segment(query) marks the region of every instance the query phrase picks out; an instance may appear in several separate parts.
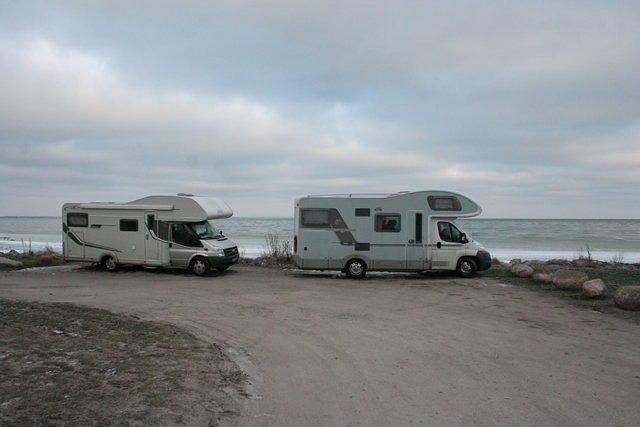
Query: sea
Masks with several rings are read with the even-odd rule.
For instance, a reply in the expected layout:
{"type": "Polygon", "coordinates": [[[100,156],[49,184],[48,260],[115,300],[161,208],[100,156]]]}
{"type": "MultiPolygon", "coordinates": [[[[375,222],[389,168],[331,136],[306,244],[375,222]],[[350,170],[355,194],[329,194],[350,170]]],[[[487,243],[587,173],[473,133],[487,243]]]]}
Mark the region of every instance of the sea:
{"type": "MultiPolygon", "coordinates": [[[[502,261],[508,261],[515,258],[545,260],[556,258],[571,259],[590,254],[592,258],[604,261],[614,260],[629,263],[640,263],[640,219],[474,219],[457,219],[456,224],[475,240],[481,242],[493,256],[502,261]]],[[[40,250],[48,247],[58,252],[62,252],[61,233],[61,219],[57,217],[0,217],[0,252],[40,250]]],[[[234,217],[228,219],[214,221],[214,225],[238,244],[240,253],[247,257],[258,257],[265,251],[266,235],[276,235],[281,240],[293,240],[293,218],[248,218],[234,217]]]]}

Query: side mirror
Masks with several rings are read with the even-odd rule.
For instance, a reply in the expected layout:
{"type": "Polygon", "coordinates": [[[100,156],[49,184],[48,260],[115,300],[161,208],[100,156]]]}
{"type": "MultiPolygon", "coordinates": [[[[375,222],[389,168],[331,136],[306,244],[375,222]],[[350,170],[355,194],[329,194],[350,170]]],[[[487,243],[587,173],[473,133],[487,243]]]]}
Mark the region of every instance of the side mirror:
{"type": "Polygon", "coordinates": [[[462,233],[461,238],[461,243],[468,243],[469,241],[465,233],[462,233]]]}

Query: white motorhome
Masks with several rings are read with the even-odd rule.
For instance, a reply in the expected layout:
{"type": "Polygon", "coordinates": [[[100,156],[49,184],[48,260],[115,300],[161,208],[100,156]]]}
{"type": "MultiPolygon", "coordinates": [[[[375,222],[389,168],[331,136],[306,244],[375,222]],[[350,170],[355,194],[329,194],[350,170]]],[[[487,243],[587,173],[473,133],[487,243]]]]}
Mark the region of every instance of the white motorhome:
{"type": "Polygon", "coordinates": [[[119,264],[127,264],[164,267],[188,268],[198,275],[206,275],[211,268],[224,270],[239,260],[237,245],[213,226],[210,220],[231,217],[233,213],[230,207],[220,199],[180,193],[176,196],[151,196],[125,203],[100,202],[88,203],[65,203],[62,208],[63,252],[65,260],[97,262],[110,271],[116,270],[119,264]]]}
{"type": "Polygon", "coordinates": [[[343,270],[350,278],[363,278],[367,271],[399,271],[456,270],[462,277],[471,277],[475,272],[488,269],[491,264],[490,254],[455,224],[454,219],[478,216],[482,211],[479,205],[463,195],[445,191],[418,191],[380,194],[344,194],[310,195],[295,199],[294,258],[297,266],[302,269],[325,270],[343,270]]]}

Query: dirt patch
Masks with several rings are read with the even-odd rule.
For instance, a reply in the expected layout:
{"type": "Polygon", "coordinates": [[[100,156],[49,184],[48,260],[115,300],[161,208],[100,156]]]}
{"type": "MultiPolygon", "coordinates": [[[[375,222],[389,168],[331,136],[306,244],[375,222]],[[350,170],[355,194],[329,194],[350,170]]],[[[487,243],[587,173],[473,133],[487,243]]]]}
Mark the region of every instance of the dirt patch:
{"type": "Polygon", "coordinates": [[[243,389],[245,377],[228,359],[218,346],[201,341],[186,331],[170,325],[141,321],[131,317],[71,304],[18,302],[0,299],[0,424],[40,424],[46,422],[89,425],[102,424],[217,424],[238,414],[239,407],[233,397],[243,389]]]}

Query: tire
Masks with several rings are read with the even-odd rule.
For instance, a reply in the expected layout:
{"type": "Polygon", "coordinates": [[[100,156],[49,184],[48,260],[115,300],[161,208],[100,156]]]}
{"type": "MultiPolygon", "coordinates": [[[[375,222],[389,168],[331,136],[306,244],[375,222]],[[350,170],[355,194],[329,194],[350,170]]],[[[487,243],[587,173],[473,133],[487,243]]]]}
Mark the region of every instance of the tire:
{"type": "Polygon", "coordinates": [[[190,267],[193,273],[199,276],[205,276],[209,273],[210,269],[210,263],[206,258],[202,257],[197,257],[192,260],[190,267]]]}
{"type": "Polygon", "coordinates": [[[365,277],[367,269],[365,262],[359,259],[352,259],[346,264],[345,268],[345,272],[347,276],[351,279],[362,279],[365,277]]]}
{"type": "Polygon", "coordinates": [[[102,260],[101,265],[102,263],[103,268],[110,272],[114,272],[118,269],[118,265],[114,257],[109,255],[110,256],[105,256],[102,260]]]}
{"type": "Polygon", "coordinates": [[[477,265],[476,261],[472,258],[468,257],[462,257],[458,262],[456,270],[459,275],[464,278],[469,278],[474,276],[477,270],[477,265]]]}

